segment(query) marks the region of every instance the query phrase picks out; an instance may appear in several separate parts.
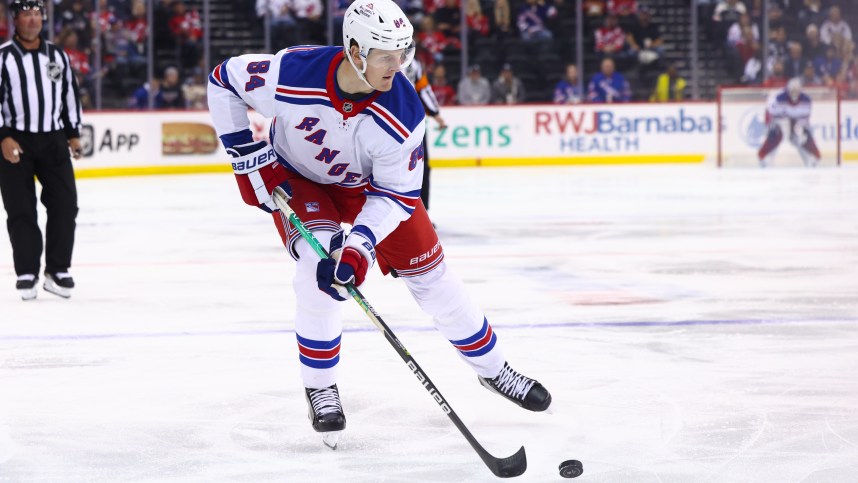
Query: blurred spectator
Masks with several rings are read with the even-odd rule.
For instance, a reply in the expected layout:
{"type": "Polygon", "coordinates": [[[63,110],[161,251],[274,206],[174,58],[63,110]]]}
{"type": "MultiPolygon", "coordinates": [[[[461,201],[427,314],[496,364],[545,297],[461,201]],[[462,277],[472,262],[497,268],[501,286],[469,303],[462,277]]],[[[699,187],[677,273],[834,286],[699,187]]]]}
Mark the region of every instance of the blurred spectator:
{"type": "Polygon", "coordinates": [[[158,79],[153,79],[151,87],[148,81],[135,90],[128,102],[128,107],[135,109],[149,109],[149,95],[153,90],[157,92],[160,87],[160,83],[158,79]]]}
{"type": "Polygon", "coordinates": [[[584,14],[589,17],[600,17],[605,14],[606,10],[605,0],[583,0],[582,7],[584,14]]]}
{"type": "Polygon", "coordinates": [[[61,46],[69,57],[70,64],[77,81],[80,93],[80,99],[82,107],[87,108],[91,107],[91,100],[92,84],[94,77],[88,54],[81,50],[80,51],[77,32],[68,26],[61,32],[57,38],[57,45],[61,46]]]}
{"type": "Polygon", "coordinates": [[[125,28],[125,24],[120,22],[111,25],[110,35],[105,35],[106,41],[112,43],[112,52],[116,55],[114,62],[122,75],[134,75],[142,71],[147,61],[143,54],[146,51],[138,51],[138,43],[135,42],[136,34],[125,28]]]}
{"type": "Polygon", "coordinates": [[[680,101],[685,98],[686,81],[678,73],[676,66],[672,64],[667,67],[665,72],[659,76],[654,90],[650,97],[650,102],[657,102],[680,101]]]}
{"type": "Polygon", "coordinates": [[[620,56],[625,50],[626,35],[622,28],[618,25],[618,20],[616,15],[608,15],[604,21],[604,25],[595,31],[595,52],[602,57],[610,57],[612,58],[620,56]]]}
{"type": "Polygon", "coordinates": [[[835,5],[830,8],[828,14],[828,20],[824,22],[820,28],[820,38],[823,43],[830,44],[833,42],[835,35],[839,34],[843,39],[851,41],[852,39],[852,34],[850,26],[841,18],[841,11],[839,7],[835,5]]]}
{"type": "Polygon", "coordinates": [[[180,109],[185,108],[185,101],[180,80],[180,74],[178,68],[174,67],[168,67],[165,71],[163,80],[155,96],[154,103],[156,108],[180,109]]]}
{"type": "Polygon", "coordinates": [[[99,29],[102,33],[110,31],[113,25],[117,23],[118,19],[112,7],[109,6],[107,0],[98,0],[99,6],[98,16],[97,20],[99,29]]]}
{"type": "Polygon", "coordinates": [[[616,15],[620,17],[626,17],[634,15],[637,11],[638,7],[636,0],[607,0],[607,11],[609,15],[616,15]]]}
{"type": "Polygon", "coordinates": [[[625,102],[631,100],[631,90],[629,84],[622,75],[615,70],[615,63],[611,58],[602,59],[601,68],[601,72],[597,73],[591,80],[588,87],[588,101],[604,103],[625,102]]]}
{"type": "Polygon", "coordinates": [[[67,27],[61,31],[57,39],[57,44],[62,46],[63,50],[68,54],[71,65],[73,71],[78,74],[83,78],[88,77],[91,73],[91,66],[88,55],[79,49],[79,38],[77,32],[71,28],[67,27]]]}
{"type": "Polygon", "coordinates": [[[108,6],[117,16],[119,18],[123,20],[130,18],[132,14],[133,3],[140,3],[140,0],[108,0],[108,6]]]}
{"type": "Polygon", "coordinates": [[[416,37],[418,44],[432,57],[431,62],[422,62],[426,65],[433,65],[443,59],[443,51],[452,43],[453,48],[459,46],[457,39],[449,39],[442,33],[435,29],[435,20],[430,16],[425,16],[422,21],[420,31],[416,37]]]}
{"type": "Polygon", "coordinates": [[[553,101],[556,104],[577,104],[581,102],[583,97],[581,88],[579,82],[578,70],[576,64],[567,64],[565,77],[558,82],[554,90],[553,101]]]}
{"type": "Polygon", "coordinates": [[[852,41],[846,38],[840,33],[836,33],[832,35],[832,40],[830,44],[834,46],[838,55],[843,56],[851,47],[852,41]]]}
{"type": "Polygon", "coordinates": [[[56,22],[57,25],[56,30],[58,32],[67,27],[71,28],[77,33],[78,37],[79,45],[86,47],[90,46],[92,42],[92,27],[88,19],[83,0],[66,0],[57,10],[62,10],[56,22]]]}
{"type": "Polygon", "coordinates": [[[740,16],[738,21],[729,28],[727,34],[727,45],[732,48],[735,48],[738,43],[743,39],[743,31],[745,28],[749,28],[753,35],[753,40],[760,41],[760,32],[758,26],[752,23],[749,15],[746,13],[740,16]]]}
{"type": "Polygon", "coordinates": [[[292,11],[292,0],[257,0],[256,5],[256,11],[258,16],[263,16],[268,14],[271,27],[271,33],[272,39],[276,39],[279,44],[290,46],[301,44],[297,29],[297,23],[292,11]]]}
{"type": "Polygon", "coordinates": [[[772,70],[769,76],[762,84],[763,87],[772,88],[777,88],[786,86],[788,79],[785,74],[784,64],[783,60],[777,60],[772,65],[772,70]]]}
{"type": "Polygon", "coordinates": [[[804,0],[804,5],[797,14],[797,18],[799,25],[804,32],[810,24],[819,27],[826,20],[825,9],[822,8],[822,0],[804,0]]]}
{"type": "Polygon", "coordinates": [[[203,34],[200,16],[197,10],[189,10],[183,0],[178,0],[172,4],[173,8],[173,14],[169,22],[170,30],[178,42],[180,57],[180,61],[183,68],[188,69],[196,67],[201,57],[201,46],[200,42],[203,34]]]}
{"type": "Polygon", "coordinates": [[[772,73],[775,62],[783,62],[787,56],[787,40],[786,29],[784,24],[770,26],[770,37],[767,45],[768,73],[772,73]]]}
{"type": "Polygon", "coordinates": [[[745,4],[738,0],[720,0],[713,12],[712,21],[712,35],[718,39],[726,39],[726,34],[729,27],[734,23],[738,21],[741,15],[748,12],[745,4]]]}
{"type": "Polygon", "coordinates": [[[748,10],[743,2],[738,0],[720,0],[717,4],[713,12],[712,21],[719,22],[728,26],[737,21],[740,15],[744,13],[748,13],[748,10]]]}
{"type": "Polygon", "coordinates": [[[131,18],[125,22],[126,29],[129,33],[129,38],[137,45],[137,49],[141,54],[146,52],[146,48],[148,29],[146,4],[138,1],[133,4],[131,18]]]}
{"type": "Polygon", "coordinates": [[[468,75],[460,81],[457,92],[459,104],[464,105],[482,105],[489,104],[491,97],[491,88],[488,81],[482,76],[480,66],[474,65],[468,69],[468,75]]]}
{"type": "Polygon", "coordinates": [[[759,84],[762,79],[762,64],[761,55],[756,55],[747,61],[744,67],[744,71],[740,81],[743,84],[752,85],[759,84]]]}
{"type": "Polygon", "coordinates": [[[813,62],[806,62],[800,78],[803,86],[823,86],[823,81],[816,73],[813,62]]]}
{"type": "Polygon", "coordinates": [[[639,63],[645,70],[647,66],[656,66],[664,54],[663,41],[661,34],[661,26],[656,23],[652,22],[652,16],[649,8],[641,8],[639,12],[637,22],[631,27],[630,32],[626,38],[631,54],[637,57],[639,63]]]}
{"type": "Polygon", "coordinates": [[[423,4],[425,13],[430,15],[434,13],[437,9],[443,7],[446,1],[447,0],[424,0],[423,4]]]}
{"type": "Polygon", "coordinates": [[[459,35],[461,31],[461,10],[459,0],[445,0],[444,5],[436,9],[433,15],[436,23],[436,28],[447,37],[452,38],[459,39],[459,35]]]}
{"type": "Polygon", "coordinates": [[[526,94],[524,86],[521,80],[517,77],[515,77],[510,64],[507,63],[503,65],[499,76],[493,84],[492,89],[492,98],[491,102],[494,104],[506,104],[510,105],[523,103],[526,99],[526,94]]]}
{"type": "Polygon", "coordinates": [[[512,25],[510,8],[508,0],[495,0],[493,13],[494,15],[494,26],[495,32],[500,39],[504,38],[511,33],[512,25]]]}
{"type": "Polygon", "coordinates": [[[554,37],[552,33],[548,28],[548,21],[557,16],[557,10],[549,0],[526,0],[526,4],[522,6],[517,17],[517,25],[522,39],[526,41],[545,41],[550,40],[554,37]]]}
{"type": "Polygon", "coordinates": [[[9,23],[9,17],[6,6],[6,2],[0,2],[0,42],[4,42],[8,39],[10,34],[9,23]]]}
{"type": "Polygon", "coordinates": [[[814,25],[809,25],[806,29],[806,37],[803,43],[803,51],[806,58],[814,62],[819,58],[824,58],[826,46],[821,42],[818,27],[814,25]]]}
{"type": "Polygon", "coordinates": [[[187,81],[182,87],[182,92],[187,108],[198,110],[207,110],[207,85],[205,77],[201,72],[198,72],[187,81]]]}
{"type": "Polygon", "coordinates": [[[736,44],[730,66],[731,72],[731,77],[738,78],[746,69],[748,63],[756,58],[760,52],[760,45],[752,30],[751,26],[745,26],[742,32],[742,36],[736,44]]]}
{"type": "Polygon", "coordinates": [[[292,0],[292,9],[296,24],[297,33],[297,37],[300,44],[322,45],[326,44],[326,35],[325,28],[322,23],[324,10],[324,6],[321,0],[292,0]]]}
{"type": "Polygon", "coordinates": [[[829,86],[834,85],[835,80],[841,69],[843,64],[841,59],[837,57],[835,47],[831,45],[826,47],[825,56],[814,60],[814,66],[817,74],[822,80],[824,85],[829,86]]]}
{"type": "Polygon", "coordinates": [[[448,84],[445,68],[441,63],[434,68],[431,85],[440,106],[455,105],[456,103],[456,93],[453,87],[448,84]]]}
{"type": "Polygon", "coordinates": [[[806,60],[803,56],[801,43],[796,42],[788,42],[788,57],[784,60],[785,66],[785,75],[788,79],[800,76],[802,73],[806,64],[806,60]]]}
{"type": "Polygon", "coordinates": [[[469,34],[473,33],[483,37],[489,36],[489,25],[488,18],[484,14],[479,0],[466,0],[466,20],[469,34]]]}

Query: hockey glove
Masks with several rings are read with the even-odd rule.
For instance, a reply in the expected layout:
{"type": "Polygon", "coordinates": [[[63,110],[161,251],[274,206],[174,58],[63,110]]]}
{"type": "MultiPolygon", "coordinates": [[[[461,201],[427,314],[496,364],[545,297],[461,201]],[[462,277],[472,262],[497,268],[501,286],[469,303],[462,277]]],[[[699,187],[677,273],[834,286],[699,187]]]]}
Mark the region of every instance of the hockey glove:
{"type": "Polygon", "coordinates": [[[317,267],[317,281],[319,289],[338,301],[345,301],[348,295],[345,285],[349,283],[359,286],[364,282],[367,273],[374,263],[376,258],[372,233],[364,226],[356,226],[347,238],[343,230],[338,231],[332,238],[330,246],[330,258],[321,260],[317,267]]]}
{"type": "Polygon", "coordinates": [[[272,193],[275,187],[280,186],[290,199],[292,195],[291,187],[286,180],[286,170],[282,164],[277,161],[277,157],[271,145],[263,140],[226,148],[227,152],[233,157],[232,165],[243,201],[249,205],[256,206],[268,212],[276,211],[278,209],[272,199],[272,193]]]}

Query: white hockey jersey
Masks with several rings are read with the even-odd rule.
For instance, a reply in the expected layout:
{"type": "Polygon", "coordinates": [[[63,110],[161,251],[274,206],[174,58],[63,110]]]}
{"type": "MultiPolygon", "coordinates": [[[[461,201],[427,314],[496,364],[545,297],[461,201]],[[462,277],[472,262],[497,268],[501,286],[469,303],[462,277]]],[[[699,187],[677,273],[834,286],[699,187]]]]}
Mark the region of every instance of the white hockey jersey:
{"type": "Polygon", "coordinates": [[[806,125],[809,120],[811,112],[811,101],[810,97],[803,93],[800,94],[797,101],[793,102],[786,90],[782,90],[771,93],[768,97],[767,102],[766,118],[768,122],[775,121],[782,119],[788,119],[796,122],[802,125],[806,125]]]}
{"type": "Polygon", "coordinates": [[[272,120],[269,137],[279,161],[289,169],[314,182],[349,187],[364,187],[367,201],[354,224],[369,227],[378,243],[412,214],[420,198],[423,166],[422,142],[426,125],[423,107],[413,87],[400,72],[395,77],[392,89],[386,93],[377,91],[357,99],[347,99],[336,85],[336,70],[345,59],[342,47],[299,46],[282,50],[275,55],[253,54],[231,58],[216,67],[209,77],[208,102],[216,130],[226,149],[253,141],[247,114],[248,106],[272,120]]]}

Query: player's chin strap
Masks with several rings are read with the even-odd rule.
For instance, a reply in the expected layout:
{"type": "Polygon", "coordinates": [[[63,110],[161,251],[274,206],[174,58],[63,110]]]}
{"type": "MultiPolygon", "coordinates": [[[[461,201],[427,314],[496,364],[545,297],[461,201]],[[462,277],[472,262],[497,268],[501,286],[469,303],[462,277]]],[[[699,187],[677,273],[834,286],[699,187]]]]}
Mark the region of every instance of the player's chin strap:
{"type": "MultiPolygon", "coordinates": [[[[500,477],[514,477],[523,474],[527,466],[525,450],[523,446],[514,454],[506,458],[497,458],[487,452],[471,433],[433,383],[404,346],[354,285],[349,282],[346,286],[347,291],[361,307],[370,319],[382,333],[420,382],[463,435],[494,475],[500,477]]],[[[287,219],[296,228],[302,237],[322,259],[330,258],[329,254],[317,239],[304,225],[288,204],[289,198],[280,186],[274,189],[272,196],[274,202],[280,210],[284,228],[288,232],[287,219]]]]}
{"type": "Polygon", "coordinates": [[[360,79],[369,87],[374,90],[378,90],[369,83],[365,76],[365,72],[367,67],[367,63],[366,56],[361,53],[361,57],[363,60],[363,69],[359,69],[354,62],[350,53],[347,49],[345,54],[348,61],[354,69],[360,79]]]}

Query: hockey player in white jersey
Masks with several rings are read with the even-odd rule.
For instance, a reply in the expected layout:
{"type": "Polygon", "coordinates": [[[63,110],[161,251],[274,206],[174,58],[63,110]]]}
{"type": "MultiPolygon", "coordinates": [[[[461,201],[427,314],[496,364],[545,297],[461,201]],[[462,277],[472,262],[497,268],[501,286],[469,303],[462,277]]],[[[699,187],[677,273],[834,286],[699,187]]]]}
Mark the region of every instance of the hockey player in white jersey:
{"type": "MultiPolygon", "coordinates": [[[[544,411],[551,403],[551,395],[540,383],[513,370],[505,360],[495,333],[481,309],[466,294],[463,284],[444,263],[444,252],[419,196],[423,166],[424,109],[413,87],[401,72],[414,57],[413,28],[401,9],[390,0],[356,0],[349,6],[343,22],[344,47],[299,46],[283,50],[274,55],[247,55],[231,58],[216,67],[209,78],[208,99],[213,122],[227,152],[233,156],[232,165],[244,202],[271,212],[284,244],[297,264],[293,285],[296,295],[295,326],[303,381],[313,429],[329,436],[345,429],[345,418],[336,383],[341,339],[341,301],[346,300],[345,283],[362,284],[370,267],[377,263],[382,272],[402,279],[421,308],[433,317],[435,325],[477,374],[481,384],[530,411],[544,411]],[[322,260],[279,212],[270,196],[277,185],[291,195],[290,206],[323,245],[329,244],[333,259],[322,260]],[[248,106],[273,120],[267,140],[253,140],[247,114],[248,106]],[[342,231],[341,222],[353,225],[349,234],[342,231]]],[[[337,439],[325,437],[329,445],[337,439]]]]}
{"type": "Polygon", "coordinates": [[[766,116],[766,121],[768,129],[767,137],[758,152],[758,157],[761,167],[770,166],[776,150],[784,137],[782,124],[787,124],[789,128],[789,140],[797,149],[806,167],[814,167],[818,164],[821,155],[812,135],[809,120],[812,106],[810,97],[801,92],[801,81],[796,78],[790,80],[784,89],[770,94],[767,101],[766,116]]]}

